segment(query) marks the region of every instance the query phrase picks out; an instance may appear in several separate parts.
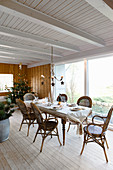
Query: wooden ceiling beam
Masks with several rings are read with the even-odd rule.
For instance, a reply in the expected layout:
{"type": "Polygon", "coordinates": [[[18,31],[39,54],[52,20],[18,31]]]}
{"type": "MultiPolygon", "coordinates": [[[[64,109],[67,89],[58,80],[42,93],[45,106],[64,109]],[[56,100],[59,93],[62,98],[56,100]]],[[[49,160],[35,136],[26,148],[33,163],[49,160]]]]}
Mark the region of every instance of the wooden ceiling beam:
{"type": "Polygon", "coordinates": [[[41,60],[43,59],[51,61],[50,60],[50,55],[42,54],[37,54],[32,52],[31,54],[29,51],[24,52],[26,51],[22,50],[19,50],[5,47],[0,47],[0,52],[3,53],[7,53],[17,55],[23,56],[27,58],[31,58],[32,59],[33,58],[41,60]]]}
{"type": "Polygon", "coordinates": [[[78,49],[76,46],[66,43],[60,42],[62,41],[57,41],[46,38],[39,36],[28,33],[23,32],[15,30],[10,28],[5,28],[7,27],[0,26],[0,33],[1,35],[5,35],[11,37],[19,38],[19,39],[28,41],[37,43],[38,41],[38,43],[41,42],[45,44],[46,45],[52,46],[68,50],[75,51],[79,51],[79,47],[78,49]]]}
{"type": "Polygon", "coordinates": [[[59,59],[60,60],[56,59],[55,58],[54,63],[57,64],[62,64],[66,63],[71,62],[81,61],[86,58],[87,59],[94,58],[92,59],[102,57],[113,56],[113,46],[111,46],[113,45],[109,46],[101,48],[102,47],[95,49],[89,50],[82,52],[80,52],[76,54],[69,55],[59,59]]]}
{"type": "Polygon", "coordinates": [[[112,21],[113,21],[113,9],[112,11],[113,5],[113,1],[109,0],[84,0],[87,2],[93,7],[105,16],[112,21]],[[109,3],[109,6],[106,4],[109,3]]]}
{"type": "Polygon", "coordinates": [[[34,58],[30,58],[23,56],[22,56],[15,54],[11,53],[7,54],[9,53],[4,53],[0,52],[0,61],[2,57],[2,60],[4,58],[5,59],[9,59],[9,62],[11,58],[12,59],[16,61],[20,61],[18,62],[22,61],[20,62],[27,61],[32,62],[32,61],[36,62],[40,62],[41,60],[35,58],[34,60],[34,58]]]}
{"type": "Polygon", "coordinates": [[[1,54],[0,56],[0,63],[5,63],[18,64],[21,62],[23,64],[27,65],[28,63],[32,63],[28,61],[30,60],[25,61],[27,60],[20,60],[22,59],[18,60],[14,59],[9,57],[10,58],[6,57],[8,58],[2,58],[1,54]]]}
{"type": "MultiPolygon", "coordinates": [[[[71,36],[71,37],[79,39],[86,42],[97,46],[102,47],[105,45],[104,41],[102,39],[92,35],[76,27],[74,27],[66,23],[52,17],[31,8],[19,3],[20,2],[16,2],[9,0],[1,0],[0,3],[0,9],[3,11],[7,11],[7,13],[17,16],[21,16],[20,17],[35,23],[37,23],[41,25],[45,26],[45,28],[50,28],[61,33],[71,36]]],[[[76,46],[75,49],[76,51],[80,51],[79,50],[76,46]]],[[[54,43],[50,43],[51,45],[53,44],[54,46],[54,43]]]]}
{"type": "Polygon", "coordinates": [[[50,64],[48,61],[44,61],[42,62],[30,64],[29,63],[27,67],[30,68],[38,66],[50,64]]]}
{"type": "MultiPolygon", "coordinates": [[[[50,50],[41,48],[28,45],[24,45],[19,43],[15,43],[3,40],[0,40],[0,45],[1,47],[5,47],[14,49],[27,51],[32,52],[38,53],[51,55],[51,47],[50,50]]],[[[53,53],[54,56],[57,57],[62,57],[61,53],[58,52],[54,50],[53,53]]]]}

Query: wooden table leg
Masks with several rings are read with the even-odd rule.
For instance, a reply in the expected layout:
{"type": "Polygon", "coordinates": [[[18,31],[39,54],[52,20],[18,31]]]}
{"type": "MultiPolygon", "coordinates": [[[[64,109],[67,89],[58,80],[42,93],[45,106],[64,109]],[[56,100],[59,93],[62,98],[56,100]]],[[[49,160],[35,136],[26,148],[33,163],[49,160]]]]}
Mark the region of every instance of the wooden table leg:
{"type": "Polygon", "coordinates": [[[62,125],[63,137],[63,145],[65,145],[65,126],[66,122],[63,118],[62,120],[62,125]]]}

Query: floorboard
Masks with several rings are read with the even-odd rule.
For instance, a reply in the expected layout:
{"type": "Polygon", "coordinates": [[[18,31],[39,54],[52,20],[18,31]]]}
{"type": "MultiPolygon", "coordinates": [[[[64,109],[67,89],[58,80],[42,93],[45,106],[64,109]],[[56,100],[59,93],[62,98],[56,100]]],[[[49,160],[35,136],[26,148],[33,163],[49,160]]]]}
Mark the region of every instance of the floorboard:
{"type": "MultiPolygon", "coordinates": [[[[41,135],[37,136],[35,143],[33,143],[33,139],[35,135],[37,129],[37,125],[33,126],[30,127],[30,132],[28,137],[26,136],[27,134],[27,125],[23,125],[22,130],[19,132],[18,130],[21,122],[22,116],[19,110],[17,110],[10,119],[10,133],[9,138],[6,142],[0,143],[0,170],[25,170],[61,170],[96,170],[113,170],[113,151],[112,153],[113,147],[113,132],[108,130],[107,134],[107,138],[109,145],[110,149],[108,151],[106,147],[109,162],[107,163],[106,163],[104,155],[102,148],[98,145],[94,143],[88,144],[85,148],[82,156],[80,156],[80,152],[82,147],[83,140],[83,136],[76,135],[76,128],[74,129],[72,125],[68,133],[66,132],[66,142],[65,146],[60,146],[57,137],[53,137],[52,140],[49,136],[45,141],[42,153],[40,153],[41,137],[41,135]]],[[[58,126],[60,138],[60,139],[62,143],[62,131],[61,122],[59,118],[59,126],[58,126]]],[[[67,131],[68,126],[68,122],[66,125],[66,129],[67,131]]]]}

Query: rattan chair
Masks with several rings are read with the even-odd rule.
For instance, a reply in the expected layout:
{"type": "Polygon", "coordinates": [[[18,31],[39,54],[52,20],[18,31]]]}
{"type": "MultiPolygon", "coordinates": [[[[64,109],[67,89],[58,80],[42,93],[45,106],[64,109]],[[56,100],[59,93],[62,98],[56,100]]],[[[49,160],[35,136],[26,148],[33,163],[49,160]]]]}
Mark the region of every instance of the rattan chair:
{"type": "MultiPolygon", "coordinates": [[[[61,100],[61,102],[67,102],[68,98],[66,94],[60,94],[61,100]]],[[[59,101],[59,95],[57,98],[57,101],[59,101]]]]}
{"type": "Polygon", "coordinates": [[[90,142],[95,142],[100,145],[103,149],[105,155],[106,161],[107,163],[108,161],[107,155],[106,153],[104,143],[105,145],[105,141],[108,149],[109,149],[109,148],[105,135],[106,130],[107,132],[108,125],[110,121],[113,109],[113,106],[112,106],[108,113],[109,114],[105,117],[97,115],[93,116],[92,121],[93,122],[84,127],[84,140],[82,149],[80,155],[82,155],[84,148],[85,144],[89,143],[90,142]],[[101,118],[103,121],[103,123],[99,124],[94,123],[95,118],[101,118]]]}
{"type": "MultiPolygon", "coordinates": [[[[77,101],[77,105],[87,107],[92,108],[92,99],[88,96],[84,96],[80,97],[77,101]]],[[[77,124],[73,122],[69,122],[69,124],[67,132],[69,131],[70,127],[70,125],[75,125],[77,124]]],[[[91,111],[90,113],[87,117],[92,114],[91,113],[91,111]]],[[[87,123],[87,118],[83,121],[86,121],[87,123]]]]}
{"type": "Polygon", "coordinates": [[[92,108],[92,99],[88,96],[84,96],[80,97],[77,101],[77,103],[79,106],[83,106],[87,107],[92,108]]]}
{"type": "Polygon", "coordinates": [[[27,137],[29,134],[30,125],[33,124],[34,126],[36,118],[36,117],[34,113],[29,112],[24,102],[20,99],[16,99],[16,102],[23,116],[23,117],[19,130],[20,132],[23,124],[27,124],[28,126],[27,137]]]}
{"type": "Polygon", "coordinates": [[[25,101],[34,100],[35,99],[35,95],[31,93],[27,93],[23,96],[24,100],[25,101]]]}
{"type": "Polygon", "coordinates": [[[40,150],[40,152],[42,152],[42,148],[43,148],[44,141],[48,135],[52,135],[53,137],[53,135],[58,137],[58,140],[60,144],[60,146],[62,145],[59,138],[58,130],[57,126],[58,124],[58,120],[55,118],[49,118],[44,120],[40,111],[38,107],[33,103],[31,103],[31,107],[36,116],[38,125],[39,125],[33,141],[34,143],[38,134],[41,134],[42,138],[42,142],[40,150]],[[52,133],[53,131],[54,133],[54,134],[52,133]]]}

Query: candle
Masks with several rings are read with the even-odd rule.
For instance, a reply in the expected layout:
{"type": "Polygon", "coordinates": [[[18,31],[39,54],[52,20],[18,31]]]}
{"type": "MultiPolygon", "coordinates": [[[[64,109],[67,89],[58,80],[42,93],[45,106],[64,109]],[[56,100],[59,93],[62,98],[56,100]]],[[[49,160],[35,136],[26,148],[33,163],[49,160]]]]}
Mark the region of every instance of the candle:
{"type": "Polygon", "coordinates": [[[41,75],[41,78],[45,78],[45,76],[43,75],[41,75]]]}

